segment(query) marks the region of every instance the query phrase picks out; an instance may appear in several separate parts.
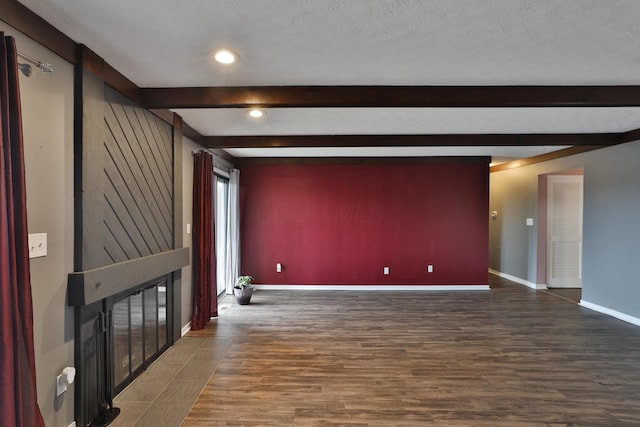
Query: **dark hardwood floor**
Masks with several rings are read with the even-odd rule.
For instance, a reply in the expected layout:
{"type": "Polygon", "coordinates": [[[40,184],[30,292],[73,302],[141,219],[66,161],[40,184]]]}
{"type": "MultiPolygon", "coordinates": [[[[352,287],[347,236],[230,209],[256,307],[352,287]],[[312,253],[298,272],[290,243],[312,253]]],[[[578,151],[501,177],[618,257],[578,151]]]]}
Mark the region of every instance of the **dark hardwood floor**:
{"type": "Polygon", "coordinates": [[[188,333],[189,339],[202,338],[213,349],[219,341],[226,349],[182,426],[362,426],[640,426],[640,328],[579,306],[552,293],[535,291],[490,275],[491,291],[405,292],[305,291],[257,291],[248,307],[226,300],[231,305],[203,331],[188,333]]]}

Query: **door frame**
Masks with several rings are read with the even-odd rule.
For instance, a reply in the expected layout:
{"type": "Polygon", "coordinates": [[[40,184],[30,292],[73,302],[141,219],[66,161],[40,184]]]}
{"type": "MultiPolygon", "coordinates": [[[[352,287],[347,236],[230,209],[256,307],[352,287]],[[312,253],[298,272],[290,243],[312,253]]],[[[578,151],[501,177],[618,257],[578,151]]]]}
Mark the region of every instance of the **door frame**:
{"type": "Polygon", "coordinates": [[[537,289],[547,289],[547,232],[548,228],[547,224],[548,192],[547,188],[548,184],[548,177],[552,175],[579,175],[584,177],[584,168],[577,168],[563,171],[559,171],[538,175],[538,203],[537,216],[538,220],[537,235],[537,257],[536,280],[536,285],[537,289]]]}

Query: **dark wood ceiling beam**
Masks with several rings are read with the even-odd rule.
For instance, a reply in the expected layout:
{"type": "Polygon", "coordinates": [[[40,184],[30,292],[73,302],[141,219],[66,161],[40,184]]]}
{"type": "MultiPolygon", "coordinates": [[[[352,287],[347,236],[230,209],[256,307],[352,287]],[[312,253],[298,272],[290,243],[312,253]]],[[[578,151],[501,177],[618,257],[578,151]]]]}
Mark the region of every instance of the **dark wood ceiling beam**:
{"type": "MultiPolygon", "coordinates": [[[[197,143],[200,145],[205,146],[204,143],[204,137],[197,131],[185,122],[183,122],[183,135],[188,138],[197,143]]],[[[209,148],[215,148],[213,147],[206,147],[209,148]]]]}
{"type": "Polygon", "coordinates": [[[623,133],[621,136],[621,142],[629,142],[633,141],[640,140],[640,129],[636,129],[623,133]]]}
{"type": "Polygon", "coordinates": [[[264,148],[287,147],[373,147],[398,146],[548,146],[614,145],[621,142],[621,135],[614,133],[604,133],[600,134],[441,134],[419,135],[305,135],[267,136],[204,136],[198,142],[207,148],[264,148]]]}
{"type": "Polygon", "coordinates": [[[569,147],[561,150],[521,159],[499,164],[495,166],[490,166],[490,172],[492,173],[530,165],[544,162],[566,157],[607,147],[600,145],[594,145],[592,146],[579,146],[569,147]]]}
{"type": "Polygon", "coordinates": [[[120,92],[136,103],[140,104],[140,89],[132,82],[85,45],[77,44],[76,64],[91,72],[103,80],[107,84],[120,92]]]}
{"type": "Polygon", "coordinates": [[[149,108],[245,108],[258,106],[265,108],[334,108],[369,107],[456,108],[460,107],[475,108],[554,107],[611,107],[640,106],[640,86],[252,86],[248,87],[203,87],[141,88],[142,103],[149,108]]]}
{"type": "MultiPolygon", "coordinates": [[[[181,122],[181,127],[183,136],[198,144],[203,147],[211,149],[215,149],[218,147],[210,147],[206,145],[205,137],[198,132],[185,122],[181,122]]],[[[234,165],[236,161],[236,157],[220,149],[217,149],[216,152],[221,158],[228,161],[234,165]]],[[[174,113],[177,117],[181,117],[180,116],[174,113]]]]}
{"type": "Polygon", "coordinates": [[[250,165],[307,165],[330,164],[351,164],[355,165],[370,164],[377,164],[381,165],[392,164],[483,164],[488,165],[492,158],[488,156],[425,156],[421,157],[263,157],[235,157],[236,163],[239,167],[250,165]]]}

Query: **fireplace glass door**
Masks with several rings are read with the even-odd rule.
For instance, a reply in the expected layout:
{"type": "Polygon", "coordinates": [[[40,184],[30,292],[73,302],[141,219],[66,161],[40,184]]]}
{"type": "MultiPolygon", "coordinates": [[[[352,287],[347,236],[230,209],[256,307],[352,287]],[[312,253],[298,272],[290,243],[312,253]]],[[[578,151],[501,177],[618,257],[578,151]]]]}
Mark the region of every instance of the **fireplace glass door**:
{"type": "Polygon", "coordinates": [[[116,300],[113,305],[112,315],[113,321],[113,360],[114,390],[117,395],[127,384],[154,360],[168,346],[167,297],[167,291],[166,280],[162,280],[116,300]]]}

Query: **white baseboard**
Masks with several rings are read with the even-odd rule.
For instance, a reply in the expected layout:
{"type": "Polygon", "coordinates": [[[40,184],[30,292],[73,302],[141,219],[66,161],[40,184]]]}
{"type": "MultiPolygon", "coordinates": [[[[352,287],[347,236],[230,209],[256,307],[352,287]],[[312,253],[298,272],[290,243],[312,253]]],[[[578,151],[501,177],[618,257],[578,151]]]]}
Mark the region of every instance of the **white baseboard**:
{"type": "Polygon", "coordinates": [[[489,272],[498,276],[514,282],[537,290],[544,290],[548,289],[546,284],[536,284],[532,282],[501,272],[489,268],[489,272]]]}
{"type": "Polygon", "coordinates": [[[189,321],[186,325],[181,328],[181,337],[185,336],[191,329],[191,321],[189,321]]]}
{"type": "Polygon", "coordinates": [[[635,325],[640,326],[640,318],[634,317],[618,311],[604,307],[581,299],[579,305],[592,310],[605,314],[609,315],[616,318],[635,325]]]}
{"type": "Polygon", "coordinates": [[[264,284],[253,286],[259,290],[299,290],[303,291],[308,290],[340,290],[344,291],[348,290],[365,291],[453,291],[490,290],[489,285],[289,285],[264,284]]]}

